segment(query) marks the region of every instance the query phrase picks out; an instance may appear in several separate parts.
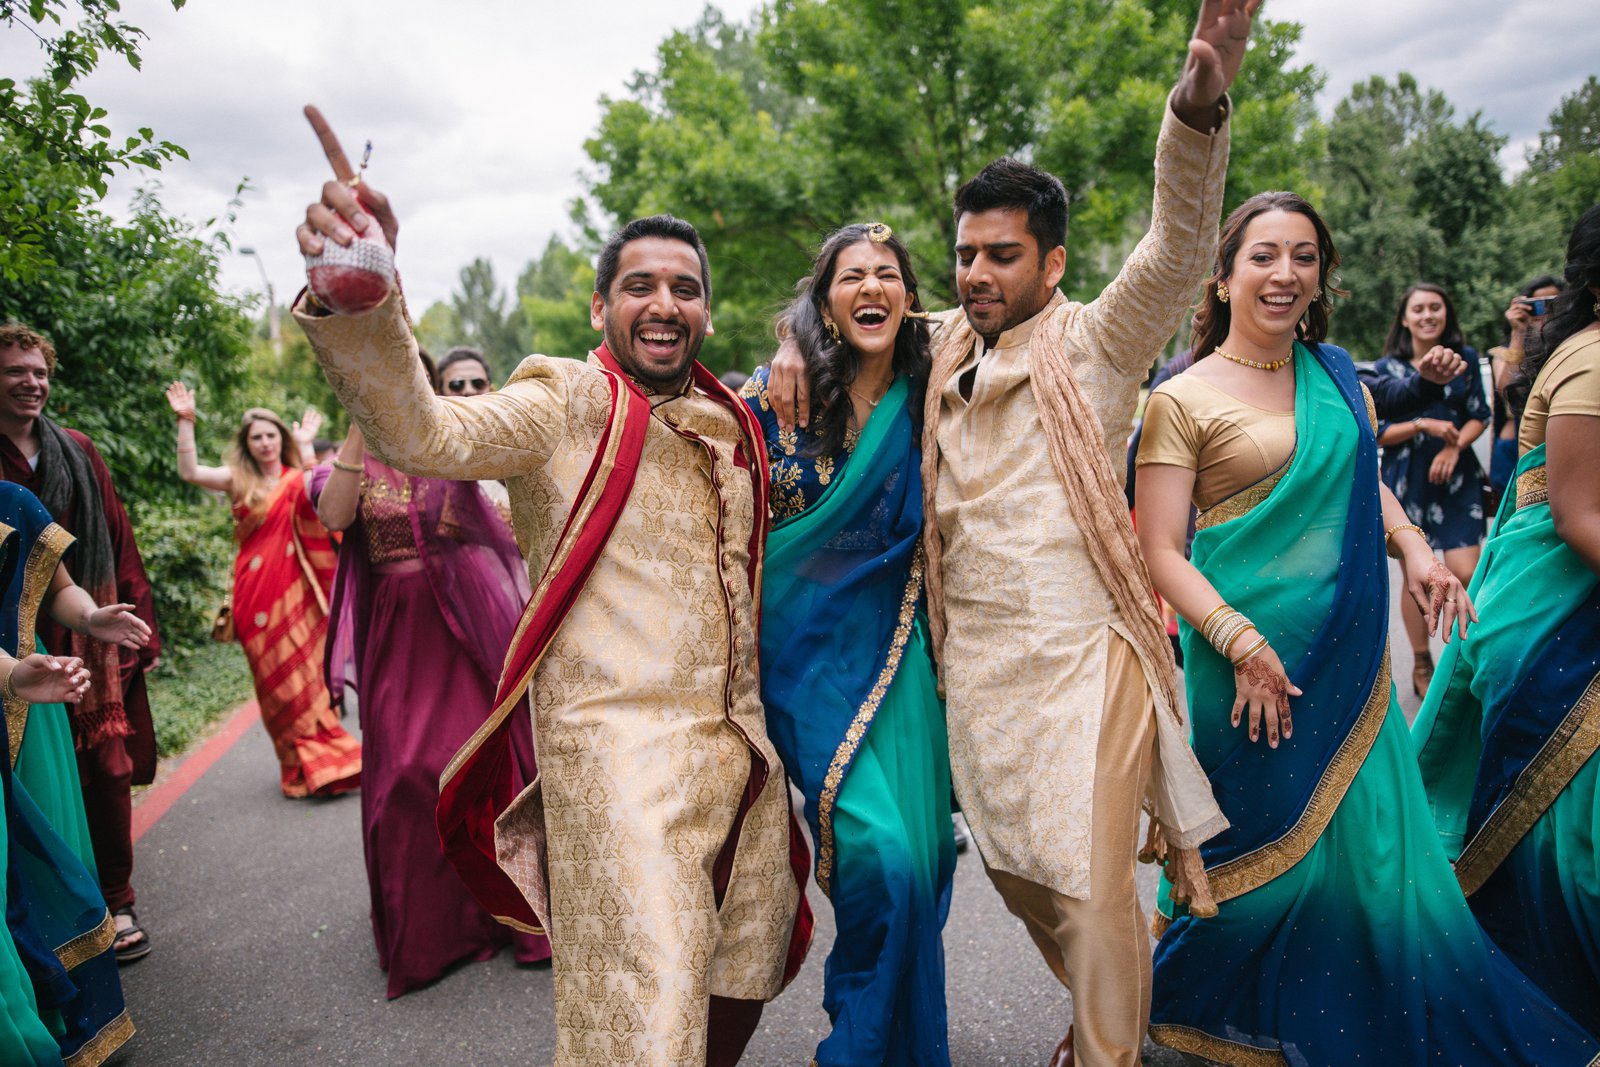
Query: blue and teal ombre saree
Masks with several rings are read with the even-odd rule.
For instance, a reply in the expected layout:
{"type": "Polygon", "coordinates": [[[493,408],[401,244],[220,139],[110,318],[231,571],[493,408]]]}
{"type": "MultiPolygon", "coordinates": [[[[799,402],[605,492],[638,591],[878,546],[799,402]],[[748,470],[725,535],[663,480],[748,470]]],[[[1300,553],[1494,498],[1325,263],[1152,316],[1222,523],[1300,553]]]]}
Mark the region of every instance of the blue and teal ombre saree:
{"type": "Polygon", "coordinates": [[[1190,627],[1183,628],[1187,690],[1196,750],[1231,826],[1201,848],[1220,914],[1197,920],[1163,893],[1155,962],[1151,1034],[1156,1042],[1229,1064],[1587,1064],[1600,1052],[1598,1043],[1527,980],[1484,936],[1456,885],[1430,820],[1405,721],[1394,698],[1388,660],[1389,595],[1374,431],[1353,366],[1340,348],[1295,344],[1296,452],[1275,474],[1217,504],[1201,516],[1192,560],[1228,603],[1255,621],[1304,695],[1292,699],[1294,730],[1274,751],[1230,724],[1236,689],[1232,668],[1190,627]]]}
{"type": "Polygon", "coordinates": [[[1556,1001],[1592,1031],[1600,1032],[1600,859],[1595,851],[1600,812],[1600,635],[1600,580],[1559,537],[1550,508],[1545,447],[1542,443],[1521,457],[1469,589],[1482,619],[1465,641],[1448,647],[1413,728],[1419,761],[1437,826],[1474,913],[1499,946],[1556,1001]]]}
{"type": "Polygon", "coordinates": [[[742,391],[768,434],[775,504],[786,498],[797,508],[772,527],[767,546],[761,627],[762,692],[770,737],[805,801],[804,811],[816,846],[816,881],[833,904],[838,935],[825,967],[824,1006],[834,1026],[816,1050],[816,1064],[949,1065],[941,932],[948,912],[955,857],[950,815],[951,788],[943,703],[938,697],[922,612],[922,499],[919,448],[903,376],[884,395],[854,444],[836,457],[807,456],[808,432],[783,442],[765,400],[765,368],[742,391]]]}

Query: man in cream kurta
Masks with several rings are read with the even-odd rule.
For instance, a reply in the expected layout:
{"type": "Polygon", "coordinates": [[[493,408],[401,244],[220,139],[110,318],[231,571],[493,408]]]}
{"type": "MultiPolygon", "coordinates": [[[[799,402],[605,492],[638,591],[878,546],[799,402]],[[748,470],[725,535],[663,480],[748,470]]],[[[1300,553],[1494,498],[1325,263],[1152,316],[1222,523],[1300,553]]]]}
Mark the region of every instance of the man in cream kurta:
{"type": "MultiPolygon", "coordinates": [[[[557,1065],[701,1067],[708,1063],[708,999],[762,1002],[779,992],[801,892],[789,856],[791,816],[782,765],[765,734],[753,623],[758,593],[752,463],[760,470],[760,443],[750,441],[724,397],[714,398],[689,377],[663,393],[623,355],[615,357],[649,395],[651,409],[640,464],[627,504],[597,564],[534,673],[530,688],[541,790],[523,793],[496,826],[500,865],[549,923],[556,991],[557,1065]],[[731,870],[720,886],[713,870],[731,857],[731,870]]],[[[375,455],[398,469],[426,477],[506,480],[516,534],[537,586],[609,424],[613,392],[596,353],[586,362],[529,356],[501,391],[468,399],[440,399],[427,386],[401,298],[396,294],[364,315],[318,315],[302,301],[296,312],[330,380],[375,455]]],[[[673,249],[668,237],[627,238],[608,279],[603,255],[594,317],[605,317],[607,348],[666,346],[640,337],[669,337],[673,374],[692,362],[705,294],[684,275],[706,276],[702,247],[670,228],[688,266],[657,268],[629,257],[640,247],[673,249]],[[637,292],[641,318],[614,328],[611,314],[637,292]]],[[[713,1031],[711,1063],[732,1063],[743,1046],[718,1054],[713,1031]]]]}
{"type": "Polygon", "coordinates": [[[924,475],[930,506],[928,597],[948,706],[953,781],[987,871],[1074,1000],[1075,1027],[1057,1050],[1053,1064],[1137,1065],[1150,1003],[1150,956],[1133,877],[1140,809],[1147,796],[1170,844],[1192,848],[1227,825],[1185,738],[1163,635],[1152,636],[1146,577],[1130,531],[1082,513],[1098,484],[1100,509],[1120,507],[1104,490],[1122,480],[1121,458],[1142,380],[1183,317],[1213,258],[1227,161],[1226,91],[1237,72],[1257,3],[1205,4],[1182,78],[1166,106],[1156,152],[1151,229],[1109,287],[1089,305],[1072,304],[1055,288],[1064,267],[1066,192],[1052,176],[1014,160],[997,160],[955,194],[957,281],[965,316],[951,316],[936,337],[924,435],[924,475]],[[1116,592],[1107,584],[1106,559],[1124,559],[1139,579],[1137,602],[1122,574],[1116,592]],[[1064,473],[1060,451],[1073,448],[1076,462],[1064,473]],[[1039,396],[1041,380],[1063,395],[1039,396]],[[1096,477],[1075,476],[1092,462],[1096,477]]]}

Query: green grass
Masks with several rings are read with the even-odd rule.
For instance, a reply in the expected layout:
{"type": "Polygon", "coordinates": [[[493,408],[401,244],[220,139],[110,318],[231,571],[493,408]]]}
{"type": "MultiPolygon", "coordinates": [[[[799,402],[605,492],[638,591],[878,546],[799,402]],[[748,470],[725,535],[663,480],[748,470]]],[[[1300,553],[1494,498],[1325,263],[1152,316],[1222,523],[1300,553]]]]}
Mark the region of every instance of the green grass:
{"type": "Polygon", "coordinates": [[[166,757],[181,754],[217,719],[254,695],[250,673],[239,645],[211,643],[165,658],[160,668],[148,677],[151,706],[159,756],[166,757]]]}

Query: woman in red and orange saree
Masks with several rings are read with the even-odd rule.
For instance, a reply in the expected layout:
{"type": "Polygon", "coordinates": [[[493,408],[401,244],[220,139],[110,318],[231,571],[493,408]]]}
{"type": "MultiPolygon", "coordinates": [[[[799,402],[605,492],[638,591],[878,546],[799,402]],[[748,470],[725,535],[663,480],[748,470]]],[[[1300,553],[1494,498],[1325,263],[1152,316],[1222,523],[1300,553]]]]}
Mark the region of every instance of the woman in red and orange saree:
{"type": "Polygon", "coordinates": [[[279,759],[282,794],[291,798],[346,792],[359,786],[361,762],[360,744],[343,729],[332,707],[323,672],[329,595],[337,559],[331,535],[318,519],[306,491],[299,450],[306,448],[321,420],[312,411],[290,431],[276,415],[265,409],[250,409],[243,418],[232,457],[225,468],[198,465],[194,442],[194,398],[181,381],[168,388],[168,398],[178,419],[178,458],[181,478],[199,486],[231,494],[239,551],[235,564],[231,610],[235,631],[250,667],[263,720],[279,759]]]}

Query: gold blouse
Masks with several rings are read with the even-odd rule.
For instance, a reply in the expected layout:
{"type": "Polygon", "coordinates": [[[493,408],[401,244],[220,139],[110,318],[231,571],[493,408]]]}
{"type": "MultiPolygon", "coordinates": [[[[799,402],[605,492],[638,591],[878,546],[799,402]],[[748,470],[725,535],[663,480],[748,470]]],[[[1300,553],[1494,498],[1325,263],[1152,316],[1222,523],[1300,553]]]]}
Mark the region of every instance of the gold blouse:
{"type": "Polygon", "coordinates": [[[1197,471],[1192,503],[1201,511],[1265,478],[1291,458],[1296,442],[1295,414],[1257,407],[1237,398],[1200,377],[1185,373],[1171,378],[1151,394],[1146,408],[1137,465],[1168,464],[1197,471]]]}
{"type": "Polygon", "coordinates": [[[1571,337],[1557,348],[1540,371],[1530,391],[1522,419],[1519,437],[1519,454],[1524,454],[1546,441],[1547,419],[1552,415],[1573,414],[1600,416],[1600,333],[1591,331],[1571,337]]]}

